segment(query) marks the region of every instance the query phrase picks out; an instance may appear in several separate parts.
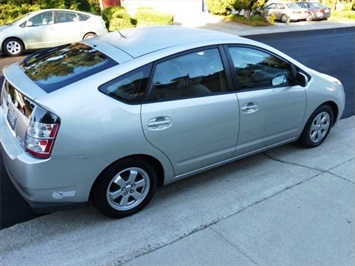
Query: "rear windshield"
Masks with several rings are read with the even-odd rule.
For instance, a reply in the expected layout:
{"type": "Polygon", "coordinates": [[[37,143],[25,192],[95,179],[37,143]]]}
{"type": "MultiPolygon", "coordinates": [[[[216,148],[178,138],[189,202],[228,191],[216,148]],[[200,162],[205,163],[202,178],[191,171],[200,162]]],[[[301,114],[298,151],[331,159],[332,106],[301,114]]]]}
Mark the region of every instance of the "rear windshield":
{"type": "Polygon", "coordinates": [[[78,43],[71,45],[66,45],[41,51],[25,58],[21,64],[21,66],[26,75],[45,91],[48,93],[52,92],[70,84],[83,79],[118,64],[118,63],[104,54],[82,43],[78,43]]]}

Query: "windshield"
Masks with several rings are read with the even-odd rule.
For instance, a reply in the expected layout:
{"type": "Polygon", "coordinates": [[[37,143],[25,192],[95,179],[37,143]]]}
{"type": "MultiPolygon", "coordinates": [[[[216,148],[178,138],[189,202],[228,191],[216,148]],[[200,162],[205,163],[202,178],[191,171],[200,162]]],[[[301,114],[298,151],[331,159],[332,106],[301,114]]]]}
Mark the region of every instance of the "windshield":
{"type": "Polygon", "coordinates": [[[31,55],[23,60],[21,67],[27,76],[46,92],[49,93],[63,87],[118,64],[118,63],[104,54],[98,51],[93,48],[82,43],[77,43],[72,45],[65,45],[50,49],[45,50],[31,55]]]}

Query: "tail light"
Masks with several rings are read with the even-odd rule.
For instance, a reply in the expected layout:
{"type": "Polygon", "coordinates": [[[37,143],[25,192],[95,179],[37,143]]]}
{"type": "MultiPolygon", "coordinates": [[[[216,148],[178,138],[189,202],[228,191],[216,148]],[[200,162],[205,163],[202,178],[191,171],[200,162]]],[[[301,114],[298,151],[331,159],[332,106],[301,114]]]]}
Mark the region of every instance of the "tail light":
{"type": "Polygon", "coordinates": [[[32,113],[30,121],[27,130],[25,140],[25,147],[26,151],[35,157],[43,159],[46,159],[50,157],[60,124],[60,120],[58,116],[40,107],[36,106],[32,113]]]}

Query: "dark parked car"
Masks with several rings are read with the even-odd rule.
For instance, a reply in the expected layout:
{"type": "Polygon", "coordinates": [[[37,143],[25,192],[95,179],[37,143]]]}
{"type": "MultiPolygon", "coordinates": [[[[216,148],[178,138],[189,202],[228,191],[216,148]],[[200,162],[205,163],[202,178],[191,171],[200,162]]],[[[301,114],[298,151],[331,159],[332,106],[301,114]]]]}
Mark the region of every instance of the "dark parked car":
{"type": "Polygon", "coordinates": [[[328,19],[331,15],[331,9],[324,5],[320,3],[314,2],[297,2],[296,4],[301,7],[303,8],[307,8],[309,12],[309,14],[307,18],[307,21],[328,19]]]}

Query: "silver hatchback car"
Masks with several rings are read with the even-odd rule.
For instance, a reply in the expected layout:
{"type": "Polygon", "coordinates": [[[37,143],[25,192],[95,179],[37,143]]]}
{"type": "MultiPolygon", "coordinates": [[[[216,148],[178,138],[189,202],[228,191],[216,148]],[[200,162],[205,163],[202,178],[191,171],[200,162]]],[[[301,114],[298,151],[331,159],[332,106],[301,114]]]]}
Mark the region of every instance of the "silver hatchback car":
{"type": "Polygon", "coordinates": [[[45,9],[32,12],[25,15],[6,25],[0,26],[0,50],[9,56],[18,56],[25,50],[53,47],[67,43],[77,42],[97,35],[101,35],[108,32],[102,17],[85,12],[62,9],[45,9]]]}
{"type": "Polygon", "coordinates": [[[219,32],[175,26],[161,26],[131,29],[111,33],[71,45],[66,45],[36,53],[15,64],[6,67],[3,71],[5,79],[1,89],[0,128],[1,153],[8,173],[15,186],[33,208],[46,211],[92,201],[102,213],[110,217],[121,218],[137,212],[147,205],[158,187],[241,158],[287,143],[297,141],[305,147],[316,147],[325,140],[331,128],[343,113],[345,101],[343,86],[337,79],[310,69],[281,52],[261,43],[219,32]]]}

